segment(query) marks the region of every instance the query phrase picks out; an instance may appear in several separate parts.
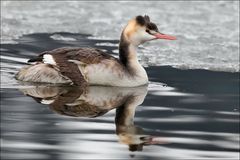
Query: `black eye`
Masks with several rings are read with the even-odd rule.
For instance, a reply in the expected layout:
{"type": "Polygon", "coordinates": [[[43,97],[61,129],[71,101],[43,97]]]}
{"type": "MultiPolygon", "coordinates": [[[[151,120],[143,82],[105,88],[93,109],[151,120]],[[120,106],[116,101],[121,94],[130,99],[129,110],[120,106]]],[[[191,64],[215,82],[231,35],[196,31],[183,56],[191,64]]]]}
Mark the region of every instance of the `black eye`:
{"type": "Polygon", "coordinates": [[[146,29],[146,32],[150,34],[150,30],[148,29],[146,29]]]}

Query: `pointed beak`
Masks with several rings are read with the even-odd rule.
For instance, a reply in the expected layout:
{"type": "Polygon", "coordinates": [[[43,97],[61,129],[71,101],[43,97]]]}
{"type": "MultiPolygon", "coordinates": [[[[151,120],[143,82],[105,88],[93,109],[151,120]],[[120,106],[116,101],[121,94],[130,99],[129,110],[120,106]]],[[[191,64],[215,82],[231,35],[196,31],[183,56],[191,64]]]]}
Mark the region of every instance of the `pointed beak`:
{"type": "Polygon", "coordinates": [[[172,40],[176,40],[176,37],[173,36],[160,33],[158,33],[154,34],[155,38],[158,39],[163,39],[172,40]]]}

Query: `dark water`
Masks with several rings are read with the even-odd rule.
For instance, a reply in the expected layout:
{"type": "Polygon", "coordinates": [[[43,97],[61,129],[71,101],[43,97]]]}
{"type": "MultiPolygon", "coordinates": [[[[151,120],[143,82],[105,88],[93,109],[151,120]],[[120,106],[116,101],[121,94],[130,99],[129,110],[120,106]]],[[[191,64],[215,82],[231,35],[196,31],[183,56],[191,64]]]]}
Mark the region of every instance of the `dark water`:
{"type": "MultiPolygon", "coordinates": [[[[1,67],[3,84],[1,90],[1,159],[85,159],[89,158],[96,159],[197,159],[209,158],[216,159],[222,158],[227,159],[239,159],[239,73],[217,72],[202,70],[181,70],[169,67],[150,66],[146,68],[150,81],[150,85],[133,88],[106,87],[92,86],[87,88],[75,87],[63,87],[44,85],[21,84],[12,78],[17,69],[13,66],[23,66],[24,62],[3,58],[1,67]],[[50,103],[49,105],[41,103],[50,103]]],[[[50,38],[51,34],[37,34],[27,35],[18,40],[18,44],[1,44],[1,54],[8,57],[29,58],[43,51],[65,46],[85,46],[96,47],[106,50],[112,55],[117,46],[95,46],[96,43],[115,43],[119,41],[86,39],[87,35],[83,35],[64,33],[57,33],[64,36],[73,37],[76,41],[55,40],[50,38]]]]}

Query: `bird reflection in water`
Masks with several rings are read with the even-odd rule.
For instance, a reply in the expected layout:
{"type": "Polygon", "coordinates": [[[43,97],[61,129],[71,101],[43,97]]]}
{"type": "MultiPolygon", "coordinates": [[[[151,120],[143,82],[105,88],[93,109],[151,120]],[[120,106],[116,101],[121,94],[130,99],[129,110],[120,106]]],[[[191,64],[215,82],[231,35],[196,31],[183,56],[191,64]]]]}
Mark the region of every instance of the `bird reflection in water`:
{"type": "Polygon", "coordinates": [[[96,117],[101,116],[113,109],[116,108],[115,122],[116,128],[116,133],[119,138],[119,142],[128,145],[130,151],[142,151],[144,145],[160,144],[165,143],[160,137],[155,137],[150,135],[144,134],[144,130],[140,127],[134,125],[134,119],[136,107],[143,103],[144,100],[147,93],[147,86],[143,86],[131,88],[113,87],[98,86],[70,87],[43,86],[42,86],[39,86],[31,88],[20,89],[24,94],[31,97],[40,103],[44,104],[48,104],[50,109],[55,112],[62,115],[77,117],[96,117]]]}

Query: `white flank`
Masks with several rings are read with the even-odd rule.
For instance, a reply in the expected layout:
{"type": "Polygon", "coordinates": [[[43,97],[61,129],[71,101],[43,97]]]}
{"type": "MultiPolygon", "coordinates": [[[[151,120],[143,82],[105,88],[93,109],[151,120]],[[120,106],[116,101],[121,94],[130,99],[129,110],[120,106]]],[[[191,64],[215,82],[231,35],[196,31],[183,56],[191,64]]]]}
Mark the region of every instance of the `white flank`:
{"type": "Polygon", "coordinates": [[[133,77],[124,73],[123,71],[118,71],[116,72],[117,69],[113,69],[109,67],[107,67],[107,65],[103,63],[99,63],[99,64],[88,65],[86,68],[87,77],[88,81],[90,84],[99,85],[106,85],[115,86],[130,87],[143,85],[148,83],[148,78],[146,72],[140,65],[138,66],[133,66],[135,67],[137,76],[133,76],[133,77]]]}
{"type": "Polygon", "coordinates": [[[56,63],[53,57],[51,56],[53,55],[46,54],[44,55],[43,56],[43,62],[47,64],[56,65],[56,63]]]}

